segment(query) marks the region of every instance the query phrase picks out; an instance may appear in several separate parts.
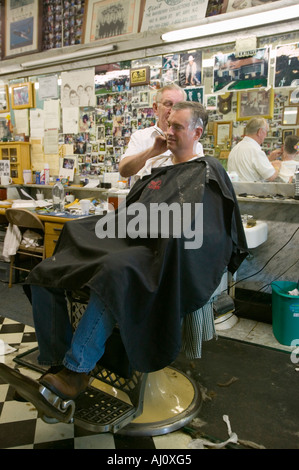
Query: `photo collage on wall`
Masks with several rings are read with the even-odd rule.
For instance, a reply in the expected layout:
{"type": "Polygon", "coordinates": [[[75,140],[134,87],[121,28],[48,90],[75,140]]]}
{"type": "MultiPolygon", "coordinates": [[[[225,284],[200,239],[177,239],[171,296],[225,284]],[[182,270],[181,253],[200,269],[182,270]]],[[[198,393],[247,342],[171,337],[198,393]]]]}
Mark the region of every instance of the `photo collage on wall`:
{"type": "MultiPolygon", "coordinates": [[[[284,120],[291,125],[285,109],[287,103],[290,111],[299,104],[298,43],[275,47],[278,51],[276,63],[272,69],[273,84],[269,80],[269,69],[270,45],[239,54],[234,52],[213,54],[213,64],[203,71],[201,50],[192,50],[74,70],[55,75],[38,77],[39,88],[36,97],[39,109],[48,113],[54,111],[56,102],[60,120],[56,126],[58,135],[58,145],[67,144],[63,151],[67,156],[75,155],[76,167],[79,175],[98,175],[105,171],[117,171],[119,162],[127,148],[131,135],[137,130],[154,126],[156,122],[153,105],[157,89],[174,82],[185,90],[187,100],[201,102],[210,112],[209,125],[203,139],[207,139],[207,145],[203,142],[206,154],[215,155],[214,131],[220,121],[231,121],[233,125],[232,142],[238,138],[245,121],[254,115],[264,117],[275,122],[275,136],[281,135],[277,126],[284,120]],[[297,87],[290,94],[282,92],[279,104],[277,98],[279,90],[289,86],[297,87]],[[145,70],[146,74],[142,78],[142,86],[135,82],[134,74],[145,70]],[[204,79],[209,92],[205,94],[204,79]]],[[[5,88],[1,94],[4,107],[5,105],[5,88]]],[[[30,113],[30,128],[33,127],[33,113],[30,113]]],[[[47,149],[44,154],[55,154],[52,150],[47,149]]]]}
{"type": "Polygon", "coordinates": [[[64,0],[62,3],[61,0],[43,0],[43,30],[42,49],[46,50],[79,44],[82,42],[85,0],[64,0]]]}
{"type": "Polygon", "coordinates": [[[202,55],[200,51],[192,51],[192,53],[173,54],[137,60],[126,63],[109,64],[105,66],[99,66],[92,69],[94,74],[94,87],[92,91],[95,100],[93,106],[81,106],[86,87],[86,72],[62,72],[61,103],[63,115],[68,116],[66,127],[70,131],[70,123],[73,118],[73,132],[64,132],[63,143],[73,145],[74,152],[77,156],[78,168],[81,175],[99,175],[104,165],[106,171],[117,171],[119,161],[127,147],[131,134],[137,130],[156,125],[156,119],[153,108],[153,99],[158,88],[174,82],[186,89],[187,100],[204,103],[204,88],[201,84],[202,78],[202,55]],[[150,66],[150,76],[148,85],[131,87],[130,78],[130,69],[140,68],[145,66],[150,66]],[[78,107],[78,117],[74,119],[76,111],[72,107],[78,107]]]}
{"type": "MultiPolygon", "coordinates": [[[[225,114],[226,94],[230,100],[233,92],[237,92],[238,98],[236,112],[238,121],[247,120],[255,108],[257,102],[263,116],[271,117],[273,113],[273,94],[266,90],[269,85],[269,67],[270,47],[265,47],[238,54],[234,52],[226,54],[218,54],[214,55],[212,94],[206,96],[203,84],[202,51],[195,50],[119,63],[97,66],[89,75],[91,81],[94,72],[94,89],[90,89],[94,99],[93,106],[85,107],[79,106],[78,129],[76,134],[65,134],[64,143],[74,143],[74,153],[78,155],[79,170],[82,175],[99,174],[104,165],[106,171],[117,171],[119,162],[128,145],[131,134],[137,130],[156,125],[156,121],[152,105],[157,89],[173,82],[185,89],[187,100],[201,102],[211,111],[211,122],[218,109],[225,114]],[[130,86],[130,69],[139,69],[146,66],[150,68],[149,84],[142,86],[130,86]],[[244,99],[252,104],[252,108],[244,107],[244,99]]],[[[79,89],[80,78],[74,82],[74,72],[65,73],[66,77],[72,77],[73,87],[79,89]]],[[[294,48],[285,48],[281,52],[294,55],[294,48]]],[[[62,106],[64,106],[63,85],[71,80],[62,80],[62,106]]],[[[82,103],[83,92],[74,105],[82,103]]],[[[278,53],[277,68],[283,55],[278,53]]],[[[283,77],[279,83],[284,83],[283,77]]],[[[86,71],[84,75],[86,82],[86,71]]]]}

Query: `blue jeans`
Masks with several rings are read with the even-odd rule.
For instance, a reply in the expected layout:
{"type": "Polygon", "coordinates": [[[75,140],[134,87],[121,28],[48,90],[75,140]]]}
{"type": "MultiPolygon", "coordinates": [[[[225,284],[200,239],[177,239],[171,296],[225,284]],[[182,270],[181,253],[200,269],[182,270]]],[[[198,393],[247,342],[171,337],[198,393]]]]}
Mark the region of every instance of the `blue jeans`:
{"type": "Polygon", "coordinates": [[[75,332],[73,333],[71,324],[69,318],[64,289],[48,288],[37,286],[31,286],[33,315],[36,333],[40,354],[38,359],[40,364],[49,366],[62,364],[69,369],[76,372],[90,372],[95,366],[97,362],[104,353],[106,340],[111,334],[116,322],[113,317],[109,314],[96,294],[91,292],[89,303],[81,319],[75,332]]]}

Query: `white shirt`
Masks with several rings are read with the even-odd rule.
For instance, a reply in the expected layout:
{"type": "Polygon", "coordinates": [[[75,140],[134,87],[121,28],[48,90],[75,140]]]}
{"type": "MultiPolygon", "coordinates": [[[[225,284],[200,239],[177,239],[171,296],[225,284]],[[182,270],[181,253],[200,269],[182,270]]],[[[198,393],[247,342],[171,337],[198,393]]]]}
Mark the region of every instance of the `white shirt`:
{"type": "MultiPolygon", "coordinates": [[[[134,155],[147,150],[154,145],[155,138],[160,134],[163,133],[157,125],[151,127],[135,131],[131,136],[129,144],[124,154],[122,155],[121,160],[129,156],[134,155]]],[[[132,176],[130,180],[131,186],[140,178],[151,173],[151,169],[154,168],[171,165],[172,163],[170,150],[166,150],[163,154],[160,155],[147,160],[145,166],[139,170],[137,174],[132,176]]],[[[203,150],[202,146],[198,141],[196,148],[196,152],[197,156],[203,156],[203,150]]]]}
{"type": "Polygon", "coordinates": [[[289,183],[290,177],[293,177],[297,166],[299,169],[299,162],[294,160],[286,160],[281,162],[281,165],[280,170],[278,175],[281,180],[282,178],[283,182],[289,183]]]}
{"type": "Polygon", "coordinates": [[[228,158],[228,173],[235,172],[238,174],[240,181],[257,181],[266,180],[274,174],[275,170],[268,159],[265,153],[257,142],[253,139],[247,136],[245,136],[242,141],[237,144],[231,151],[228,158]]]}

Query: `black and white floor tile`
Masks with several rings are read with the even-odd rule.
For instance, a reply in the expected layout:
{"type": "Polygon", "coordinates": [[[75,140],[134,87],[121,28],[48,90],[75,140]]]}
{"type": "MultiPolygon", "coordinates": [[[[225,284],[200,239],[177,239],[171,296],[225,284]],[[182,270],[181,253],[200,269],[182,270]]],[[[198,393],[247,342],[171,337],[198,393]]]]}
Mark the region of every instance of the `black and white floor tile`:
{"type": "MultiPolygon", "coordinates": [[[[0,449],[104,449],[108,450],[125,449],[146,449],[150,450],[157,449],[182,449],[189,450],[192,439],[190,435],[185,433],[182,429],[168,434],[152,437],[133,437],[108,433],[97,434],[91,433],[72,424],[47,424],[38,417],[37,411],[31,403],[18,402],[13,399],[14,389],[0,379],[0,449]]],[[[12,367],[18,367],[21,372],[33,378],[38,378],[40,373],[16,364],[14,358],[37,346],[34,328],[0,316],[0,361],[12,367]],[[5,354],[5,347],[13,348],[13,350],[5,354]]],[[[250,320],[240,318],[237,324],[229,330],[218,332],[219,336],[224,336],[243,341],[267,346],[275,349],[292,350],[287,346],[280,345],[273,336],[272,326],[250,320]]]]}
{"type": "MultiPolygon", "coordinates": [[[[37,411],[32,404],[13,400],[14,389],[0,378],[0,449],[132,449],[187,449],[191,437],[179,430],[168,435],[152,437],[134,437],[115,435],[109,433],[95,434],[82,429],[72,424],[59,423],[55,424],[47,424],[38,417],[37,411]]],[[[12,367],[17,367],[13,360],[15,356],[23,353],[37,346],[34,328],[0,316],[0,361],[12,367]],[[3,355],[5,345],[16,350],[3,355]]],[[[38,378],[40,373],[18,365],[18,369],[29,377],[38,378]]]]}

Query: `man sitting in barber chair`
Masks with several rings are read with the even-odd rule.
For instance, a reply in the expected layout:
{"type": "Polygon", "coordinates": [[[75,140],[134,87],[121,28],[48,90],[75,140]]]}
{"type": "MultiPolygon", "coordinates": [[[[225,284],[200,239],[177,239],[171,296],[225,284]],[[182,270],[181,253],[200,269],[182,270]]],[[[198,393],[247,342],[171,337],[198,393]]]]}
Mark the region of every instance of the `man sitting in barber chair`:
{"type": "Polygon", "coordinates": [[[63,399],[74,399],[87,387],[90,373],[104,352],[106,341],[117,323],[131,366],[141,372],[151,372],[164,368],[176,359],[181,347],[181,323],[184,316],[202,307],[209,299],[217,287],[226,268],[234,273],[246,255],[246,243],[235,195],[230,181],[224,169],[216,159],[209,157],[199,157],[193,152],[207,122],[207,112],[199,103],[184,102],[175,104],[170,115],[166,141],[173,155],[173,165],[157,169],[134,185],[126,200],[126,210],[120,208],[108,218],[109,214],[103,218],[95,216],[77,220],[66,223],[53,256],[40,263],[30,274],[27,281],[31,287],[33,314],[39,349],[39,363],[51,367],[39,380],[42,384],[63,399]],[[181,208],[182,219],[180,227],[185,226],[179,234],[169,227],[168,235],[160,225],[152,230],[151,209],[162,203],[166,209],[172,204],[181,208]],[[88,305],[74,334],[69,320],[65,291],[87,288],[90,294],[88,305]],[[136,217],[136,210],[145,215],[140,225],[140,218],[136,217]]]}

